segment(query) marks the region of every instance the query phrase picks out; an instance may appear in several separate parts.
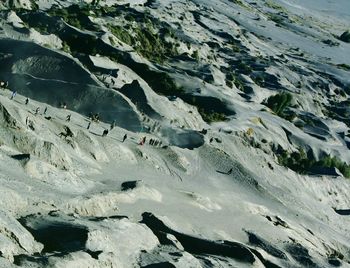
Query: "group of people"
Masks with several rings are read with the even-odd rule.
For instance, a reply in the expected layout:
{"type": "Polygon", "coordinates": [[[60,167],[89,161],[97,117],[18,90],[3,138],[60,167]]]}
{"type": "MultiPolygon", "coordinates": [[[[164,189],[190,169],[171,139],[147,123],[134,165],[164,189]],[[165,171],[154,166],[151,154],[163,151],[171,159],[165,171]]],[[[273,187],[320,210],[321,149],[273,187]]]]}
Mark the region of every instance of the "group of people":
{"type": "MultiPolygon", "coordinates": [[[[162,146],[162,141],[160,141],[156,139],[151,138],[149,141],[149,145],[156,146],[160,146],[158,147],[162,146]]],[[[142,146],[143,145],[146,143],[146,138],[147,140],[146,136],[143,136],[139,142],[138,144],[142,146]]]]}
{"type": "MultiPolygon", "coordinates": [[[[88,117],[90,121],[89,122],[86,129],[90,129],[91,123],[94,122],[98,123],[100,121],[100,117],[99,113],[94,114],[90,112],[88,117]]],[[[149,145],[156,146],[162,146],[162,141],[160,141],[156,139],[151,138],[149,141],[149,145]]],[[[34,123],[27,115],[26,120],[26,125],[33,130],[34,130],[34,123]]],[[[0,81],[0,87],[5,88],[9,87],[8,86],[8,82],[6,82],[0,81]]],[[[144,145],[146,142],[146,136],[143,136],[140,141],[138,145],[144,145]]],[[[60,108],[66,109],[68,105],[64,102],[60,102],[59,104],[60,108]]],[[[17,90],[13,90],[10,98],[11,100],[15,98],[17,94],[17,90]]],[[[108,129],[104,129],[102,134],[102,138],[108,135],[109,131],[108,129]]],[[[71,118],[71,114],[66,115],[66,122],[70,122],[71,118]]],[[[110,126],[110,130],[111,130],[116,126],[116,122],[114,121],[113,121],[110,126]]],[[[67,133],[60,133],[60,136],[67,136],[71,137],[72,132],[70,130],[68,135],[62,135],[67,133]]],[[[38,115],[40,111],[40,107],[37,107],[35,111],[35,115],[38,115]]],[[[125,134],[122,139],[122,143],[123,141],[124,143],[128,136],[125,134]]],[[[26,98],[25,103],[27,106],[29,102],[29,98],[26,98]]],[[[43,113],[44,114],[46,114],[48,108],[46,106],[43,113]]]]}
{"type": "Polygon", "coordinates": [[[162,141],[156,140],[158,139],[152,139],[152,137],[149,141],[149,145],[156,146],[157,148],[157,146],[161,147],[162,145],[162,141]]]}
{"type": "Polygon", "coordinates": [[[100,121],[100,117],[99,113],[94,114],[90,112],[88,118],[89,116],[89,120],[90,120],[97,123],[100,121]]]}

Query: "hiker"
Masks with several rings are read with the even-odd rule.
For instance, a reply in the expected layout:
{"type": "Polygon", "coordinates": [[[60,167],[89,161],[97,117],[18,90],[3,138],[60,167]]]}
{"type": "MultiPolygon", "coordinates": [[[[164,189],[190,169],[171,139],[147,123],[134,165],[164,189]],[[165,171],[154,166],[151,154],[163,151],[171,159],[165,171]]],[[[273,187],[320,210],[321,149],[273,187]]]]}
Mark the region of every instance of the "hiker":
{"type": "Polygon", "coordinates": [[[91,120],[88,124],[87,129],[89,129],[91,125],[91,120]]]}
{"type": "Polygon", "coordinates": [[[64,126],[64,128],[65,132],[60,132],[58,135],[58,136],[63,137],[66,139],[68,138],[66,137],[71,137],[71,139],[74,135],[73,133],[68,126],[64,126]]]}
{"type": "Polygon", "coordinates": [[[35,115],[37,115],[39,113],[40,109],[40,107],[37,107],[35,111],[35,115]]]}
{"type": "Polygon", "coordinates": [[[108,136],[107,135],[109,131],[106,129],[103,131],[102,137],[108,136]]]}
{"type": "Polygon", "coordinates": [[[46,114],[48,107],[47,109],[47,105],[44,110],[43,114],[46,114]]]}
{"type": "Polygon", "coordinates": [[[69,122],[70,122],[71,116],[71,114],[69,114],[68,116],[67,114],[66,121],[69,122]]]}
{"type": "Polygon", "coordinates": [[[100,117],[98,112],[97,114],[95,114],[94,118],[97,123],[100,121],[100,117]]]}
{"type": "Polygon", "coordinates": [[[25,104],[26,106],[29,102],[29,99],[27,98],[26,97],[25,104]]]}
{"type": "Polygon", "coordinates": [[[127,135],[126,133],[123,137],[122,142],[123,142],[127,139],[127,135]]]}
{"type": "Polygon", "coordinates": [[[34,131],[35,130],[34,126],[34,122],[32,120],[28,120],[28,127],[32,130],[34,131]]]}
{"type": "Polygon", "coordinates": [[[14,90],[11,95],[11,99],[10,97],[11,100],[16,96],[17,92],[18,91],[14,90]]]}
{"type": "Polygon", "coordinates": [[[139,145],[144,145],[146,141],[146,136],[144,136],[139,143],[139,145]]]}
{"type": "Polygon", "coordinates": [[[68,136],[73,137],[73,133],[68,126],[65,126],[64,128],[68,136]]]}
{"type": "Polygon", "coordinates": [[[110,128],[111,131],[115,126],[115,120],[114,120],[111,125],[110,128]]]}

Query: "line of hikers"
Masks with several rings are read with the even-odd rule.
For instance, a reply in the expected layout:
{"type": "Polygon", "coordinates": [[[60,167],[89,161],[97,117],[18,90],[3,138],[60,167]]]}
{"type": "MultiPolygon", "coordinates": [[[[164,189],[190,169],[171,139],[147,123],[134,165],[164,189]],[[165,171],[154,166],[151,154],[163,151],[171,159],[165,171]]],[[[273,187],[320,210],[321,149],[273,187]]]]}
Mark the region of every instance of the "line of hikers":
{"type": "MultiPolygon", "coordinates": [[[[149,141],[149,145],[155,146],[158,147],[158,146],[161,147],[162,145],[162,141],[160,141],[156,139],[151,138],[149,141]]],[[[146,136],[143,136],[139,142],[138,144],[140,145],[144,145],[146,142],[146,136]]]]}
{"type": "MultiPolygon", "coordinates": [[[[92,122],[99,123],[100,121],[100,117],[99,113],[93,114],[91,111],[88,116],[89,122],[86,129],[90,129],[91,124],[92,122]]],[[[67,137],[71,137],[74,135],[73,134],[67,126],[65,126],[65,132],[60,132],[59,136],[67,138],[67,137]]],[[[155,139],[151,138],[149,141],[149,145],[162,147],[162,141],[155,139]]],[[[26,118],[26,124],[30,129],[34,130],[34,122],[28,118],[30,117],[28,115],[26,118]]],[[[4,88],[8,88],[8,82],[6,82],[0,81],[0,87],[4,88]]],[[[140,139],[139,145],[144,145],[146,142],[146,136],[145,136],[140,139]]],[[[64,102],[60,102],[59,105],[60,108],[67,109],[67,104],[64,102]]],[[[10,99],[13,100],[16,96],[18,91],[14,90],[11,94],[10,99]]],[[[108,135],[109,131],[108,129],[104,129],[101,136],[104,137],[108,135]]],[[[111,124],[110,126],[110,130],[112,130],[116,125],[115,119],[111,124]]],[[[66,115],[66,122],[70,122],[71,118],[71,114],[66,115]]],[[[38,115],[40,111],[40,107],[37,107],[34,114],[38,115]]],[[[122,143],[123,142],[128,138],[127,134],[125,134],[122,139],[122,143]]],[[[29,98],[27,97],[25,101],[25,105],[29,105],[29,98]]],[[[44,115],[47,113],[48,107],[45,107],[43,114],[44,115]]],[[[44,117],[47,119],[51,119],[51,117],[44,117]]]]}

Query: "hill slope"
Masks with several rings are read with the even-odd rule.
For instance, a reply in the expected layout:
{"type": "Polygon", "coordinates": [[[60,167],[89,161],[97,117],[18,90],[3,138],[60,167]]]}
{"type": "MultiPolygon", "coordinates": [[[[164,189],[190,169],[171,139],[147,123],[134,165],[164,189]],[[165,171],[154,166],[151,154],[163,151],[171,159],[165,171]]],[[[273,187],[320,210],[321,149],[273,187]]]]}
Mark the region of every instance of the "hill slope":
{"type": "Polygon", "coordinates": [[[0,246],[2,267],[309,267],[350,266],[349,222],[350,164],[349,100],[350,88],[350,45],[346,38],[349,27],[347,1],[321,1],[316,9],[310,1],[245,1],[241,0],[143,1],[40,1],[5,1],[1,4],[0,21],[0,80],[9,82],[9,86],[0,90],[0,182],[1,187],[0,246]]]}

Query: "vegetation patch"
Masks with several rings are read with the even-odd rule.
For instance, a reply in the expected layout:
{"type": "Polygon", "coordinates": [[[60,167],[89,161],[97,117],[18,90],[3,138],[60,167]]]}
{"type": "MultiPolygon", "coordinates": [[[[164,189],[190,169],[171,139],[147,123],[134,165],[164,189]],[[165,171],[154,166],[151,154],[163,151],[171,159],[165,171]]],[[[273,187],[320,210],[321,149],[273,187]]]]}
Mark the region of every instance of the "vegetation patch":
{"type": "Polygon", "coordinates": [[[283,118],[285,117],[285,113],[284,112],[286,108],[290,106],[293,98],[291,94],[286,92],[282,92],[284,93],[280,93],[273,96],[270,96],[264,104],[277,114],[279,116],[283,118]]]}
{"type": "Polygon", "coordinates": [[[272,9],[276,9],[275,10],[285,13],[286,15],[288,12],[284,7],[270,0],[269,0],[267,1],[266,2],[266,6],[272,9]]]}
{"type": "Polygon", "coordinates": [[[226,115],[225,114],[212,111],[211,112],[207,112],[202,108],[198,110],[200,114],[204,121],[206,121],[208,123],[218,122],[223,121],[227,121],[228,119],[226,115]]]}
{"type": "Polygon", "coordinates": [[[201,96],[185,94],[178,96],[185,101],[185,102],[197,107],[198,110],[204,121],[208,123],[216,122],[221,121],[227,121],[229,116],[236,113],[228,108],[227,108],[226,104],[219,99],[213,97],[207,96],[201,96]]]}
{"type": "Polygon", "coordinates": [[[336,66],[344,70],[349,71],[350,71],[350,66],[346,64],[339,64],[336,66]]]}
{"type": "MultiPolygon", "coordinates": [[[[116,36],[120,40],[125,43],[133,47],[139,54],[152,61],[159,63],[163,63],[167,58],[179,55],[178,54],[176,44],[173,42],[166,42],[167,37],[174,37],[172,30],[168,28],[157,29],[155,25],[148,19],[147,23],[140,24],[140,23],[129,25],[128,27],[124,26],[114,25],[109,24],[108,27],[112,34],[116,36]]],[[[129,13],[129,21],[132,17],[129,13]]]]}
{"type": "Polygon", "coordinates": [[[345,178],[350,178],[350,165],[347,164],[340,159],[334,156],[326,155],[322,156],[318,161],[314,158],[312,154],[306,154],[303,149],[299,149],[298,151],[290,153],[286,151],[279,152],[277,155],[278,161],[280,165],[287,167],[293,170],[298,173],[303,174],[311,173],[313,169],[314,170],[320,168],[336,168],[342,173],[345,178]]]}
{"type": "Polygon", "coordinates": [[[268,14],[268,18],[272,21],[276,23],[277,27],[278,26],[284,23],[284,17],[279,14],[271,13],[272,14],[268,14]]]}
{"type": "Polygon", "coordinates": [[[97,30],[97,29],[93,23],[92,23],[88,17],[92,15],[92,13],[90,13],[91,9],[86,5],[78,6],[80,5],[72,5],[66,8],[60,8],[56,6],[52,7],[48,12],[49,16],[59,17],[63,19],[66,23],[70,25],[80,29],[97,30]]]}

